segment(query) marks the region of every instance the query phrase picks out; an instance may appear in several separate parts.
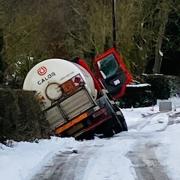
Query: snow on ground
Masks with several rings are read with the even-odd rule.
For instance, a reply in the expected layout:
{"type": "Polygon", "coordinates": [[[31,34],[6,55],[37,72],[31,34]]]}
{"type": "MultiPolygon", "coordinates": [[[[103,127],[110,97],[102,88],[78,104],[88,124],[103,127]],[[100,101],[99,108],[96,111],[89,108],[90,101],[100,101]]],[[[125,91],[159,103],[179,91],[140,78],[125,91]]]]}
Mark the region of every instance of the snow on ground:
{"type": "Polygon", "coordinates": [[[104,179],[111,180],[118,180],[121,176],[121,180],[134,180],[135,174],[134,168],[133,170],[132,168],[132,164],[130,160],[126,157],[127,152],[131,150],[135,144],[135,140],[129,140],[125,139],[119,140],[119,137],[115,137],[110,140],[109,139],[105,140],[102,139],[96,140],[98,145],[103,145],[103,147],[102,147],[96,151],[96,152],[90,159],[82,180],[100,180],[104,179]]]}
{"type": "Polygon", "coordinates": [[[62,139],[60,138],[54,137],[50,139],[52,140],[42,140],[41,139],[39,143],[19,142],[20,143],[14,142],[13,144],[13,148],[7,147],[3,145],[0,144],[0,179],[7,180],[25,180],[32,176],[34,172],[38,171],[44,163],[48,161],[57,153],[65,151],[72,146],[73,146],[75,149],[78,143],[72,138],[66,138],[62,139]]]}
{"type": "Polygon", "coordinates": [[[149,133],[150,137],[151,135],[153,136],[146,140],[148,141],[152,141],[154,144],[158,144],[158,146],[154,148],[157,157],[160,163],[164,166],[168,176],[172,179],[175,180],[179,180],[180,178],[180,143],[179,139],[180,135],[180,99],[176,97],[174,97],[169,99],[172,103],[173,108],[171,112],[159,112],[159,108],[157,105],[153,107],[142,108],[132,109],[125,109],[123,110],[123,114],[125,115],[128,125],[130,128],[129,132],[136,132],[141,133],[139,132],[149,133]]]}
{"type": "MultiPolygon", "coordinates": [[[[170,125],[167,129],[168,130],[159,133],[159,135],[155,141],[156,142],[160,142],[161,144],[161,146],[157,147],[156,151],[156,155],[159,159],[162,164],[166,167],[167,173],[171,177],[175,180],[179,180],[180,178],[180,143],[179,139],[180,135],[180,116],[176,118],[174,118],[174,124],[170,125]]],[[[179,111],[180,113],[180,110],[179,111]]]]}
{"type": "Polygon", "coordinates": [[[159,161],[165,168],[170,179],[176,180],[180,180],[180,143],[179,139],[180,135],[180,115],[176,116],[176,114],[180,113],[180,98],[173,98],[173,111],[169,112],[158,112],[158,106],[153,107],[139,108],[123,109],[123,113],[128,124],[129,128],[129,132],[124,132],[114,136],[113,138],[102,139],[96,138],[95,140],[78,142],[71,138],[61,138],[53,137],[49,140],[40,140],[39,143],[18,142],[13,142],[13,147],[7,147],[1,144],[0,145],[0,179],[9,180],[26,180],[31,178],[43,165],[51,160],[53,156],[69,150],[82,148],[84,145],[91,146],[100,146],[100,147],[89,160],[87,167],[83,175],[83,180],[91,180],[89,179],[100,180],[104,179],[111,180],[117,180],[121,177],[122,180],[131,180],[136,179],[136,174],[132,162],[128,158],[127,153],[132,150],[139,141],[145,141],[144,144],[150,141],[159,145],[153,148],[159,161]],[[145,134],[148,134],[147,138],[139,138],[145,134]]]}

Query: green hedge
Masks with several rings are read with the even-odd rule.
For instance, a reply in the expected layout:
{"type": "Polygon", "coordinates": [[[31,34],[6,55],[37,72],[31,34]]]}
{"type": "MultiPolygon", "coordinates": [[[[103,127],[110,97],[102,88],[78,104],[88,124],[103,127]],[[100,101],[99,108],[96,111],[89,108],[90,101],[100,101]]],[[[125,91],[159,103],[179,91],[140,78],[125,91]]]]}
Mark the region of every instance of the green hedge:
{"type": "Polygon", "coordinates": [[[1,88],[0,91],[0,139],[3,141],[7,139],[12,139],[18,141],[32,141],[38,138],[48,138],[49,136],[49,125],[41,111],[39,105],[35,99],[34,96],[34,92],[19,90],[5,89],[1,88]]]}

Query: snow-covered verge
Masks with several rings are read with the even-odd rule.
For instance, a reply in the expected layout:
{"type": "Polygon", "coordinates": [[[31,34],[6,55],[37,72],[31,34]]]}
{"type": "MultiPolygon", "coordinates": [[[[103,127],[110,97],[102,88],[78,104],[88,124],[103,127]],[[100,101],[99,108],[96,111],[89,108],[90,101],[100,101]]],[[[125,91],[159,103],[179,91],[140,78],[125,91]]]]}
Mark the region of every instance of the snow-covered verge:
{"type": "Polygon", "coordinates": [[[72,145],[75,149],[78,144],[73,138],[65,138],[63,139],[55,137],[53,137],[49,140],[40,140],[39,143],[19,142],[13,142],[13,147],[7,147],[1,144],[0,145],[0,179],[7,180],[26,180],[31,178],[34,174],[36,172],[46,163],[57,153],[65,151],[67,151],[72,145]]]}
{"type": "Polygon", "coordinates": [[[96,138],[95,140],[78,142],[71,138],[61,138],[53,137],[48,140],[40,140],[39,143],[18,142],[13,142],[13,147],[7,147],[1,144],[0,145],[0,179],[11,180],[29,180],[35,173],[39,171],[42,166],[51,161],[52,157],[58,154],[74,149],[80,149],[87,146],[98,147],[90,158],[85,171],[81,173],[82,180],[91,180],[89,179],[99,180],[103,179],[112,180],[120,179],[125,180],[131,180],[136,179],[136,175],[133,164],[128,158],[127,153],[133,150],[136,144],[140,141],[152,142],[159,145],[154,147],[154,150],[159,161],[165,168],[170,179],[176,180],[180,180],[180,143],[179,139],[180,135],[180,119],[179,114],[176,118],[176,114],[180,113],[180,99],[172,99],[176,112],[174,107],[172,112],[158,112],[158,106],[145,108],[123,109],[123,113],[128,124],[129,128],[129,132],[124,132],[114,136],[113,138],[102,139],[96,138]],[[139,138],[145,134],[148,134],[147,138],[139,138]]]}
{"type": "Polygon", "coordinates": [[[51,161],[52,157],[57,154],[65,152],[74,149],[80,149],[86,146],[92,146],[96,147],[102,146],[102,148],[96,152],[94,156],[90,160],[86,169],[82,176],[84,180],[91,180],[89,179],[99,180],[105,177],[109,178],[107,179],[118,180],[120,176],[125,180],[133,180],[135,172],[132,168],[132,165],[129,159],[125,156],[128,151],[133,147],[134,141],[126,139],[119,141],[118,137],[113,138],[110,142],[109,139],[97,139],[89,141],[78,142],[71,138],[60,138],[54,137],[49,140],[42,140],[38,143],[18,142],[13,142],[13,147],[7,147],[3,145],[0,145],[0,178],[7,180],[27,180],[32,178],[34,174],[38,172],[45,164],[51,161]]]}
{"type": "Polygon", "coordinates": [[[155,141],[160,143],[160,146],[157,147],[156,152],[156,156],[158,157],[160,162],[166,167],[167,173],[170,177],[175,180],[179,180],[180,178],[180,139],[179,141],[180,135],[180,117],[176,117],[178,118],[175,118],[173,124],[168,127],[167,130],[159,133],[157,138],[155,141]]]}
{"type": "Polygon", "coordinates": [[[128,125],[130,128],[129,133],[135,133],[133,132],[142,133],[148,133],[149,137],[147,140],[144,140],[144,143],[150,142],[158,145],[154,147],[155,154],[159,162],[165,167],[166,173],[172,180],[179,180],[180,178],[180,143],[179,139],[180,135],[180,98],[175,97],[168,99],[172,102],[172,106],[173,110],[169,112],[159,112],[159,109],[158,105],[157,105],[153,107],[142,108],[130,109],[125,109],[124,108],[123,113],[128,121],[128,125]]]}
{"type": "Polygon", "coordinates": [[[105,179],[110,180],[120,180],[118,179],[125,180],[134,180],[134,176],[135,178],[136,176],[134,169],[132,168],[132,164],[130,160],[126,157],[127,152],[131,150],[134,147],[136,140],[125,139],[121,139],[118,135],[113,138],[110,139],[112,140],[106,139],[96,139],[96,142],[97,146],[101,146],[94,154],[90,159],[87,166],[82,179],[80,180],[101,180],[105,179]]]}

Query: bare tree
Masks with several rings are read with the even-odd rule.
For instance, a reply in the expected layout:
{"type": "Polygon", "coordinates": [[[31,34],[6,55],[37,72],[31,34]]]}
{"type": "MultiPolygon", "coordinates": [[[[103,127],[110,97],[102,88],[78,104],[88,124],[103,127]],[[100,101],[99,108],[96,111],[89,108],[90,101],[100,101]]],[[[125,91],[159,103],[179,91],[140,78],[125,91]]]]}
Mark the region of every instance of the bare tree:
{"type": "Polygon", "coordinates": [[[160,22],[158,34],[156,42],[155,51],[155,61],[153,69],[153,73],[160,73],[162,61],[163,56],[162,47],[163,40],[165,35],[166,25],[168,21],[168,17],[170,10],[170,2],[166,0],[163,0],[159,5],[159,9],[158,18],[160,22]]]}

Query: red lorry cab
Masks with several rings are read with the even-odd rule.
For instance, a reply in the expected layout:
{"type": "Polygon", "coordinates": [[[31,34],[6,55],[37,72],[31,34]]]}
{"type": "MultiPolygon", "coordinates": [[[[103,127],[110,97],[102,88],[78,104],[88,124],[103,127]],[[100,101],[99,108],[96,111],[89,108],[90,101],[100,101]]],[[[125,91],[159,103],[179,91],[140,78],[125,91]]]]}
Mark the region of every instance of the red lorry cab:
{"type": "Polygon", "coordinates": [[[96,77],[101,83],[108,91],[112,98],[115,100],[119,99],[125,93],[126,85],[130,83],[132,79],[132,75],[129,72],[124,63],[122,58],[119,54],[115,49],[116,48],[111,48],[96,58],[95,58],[94,62],[94,66],[96,77]]]}

